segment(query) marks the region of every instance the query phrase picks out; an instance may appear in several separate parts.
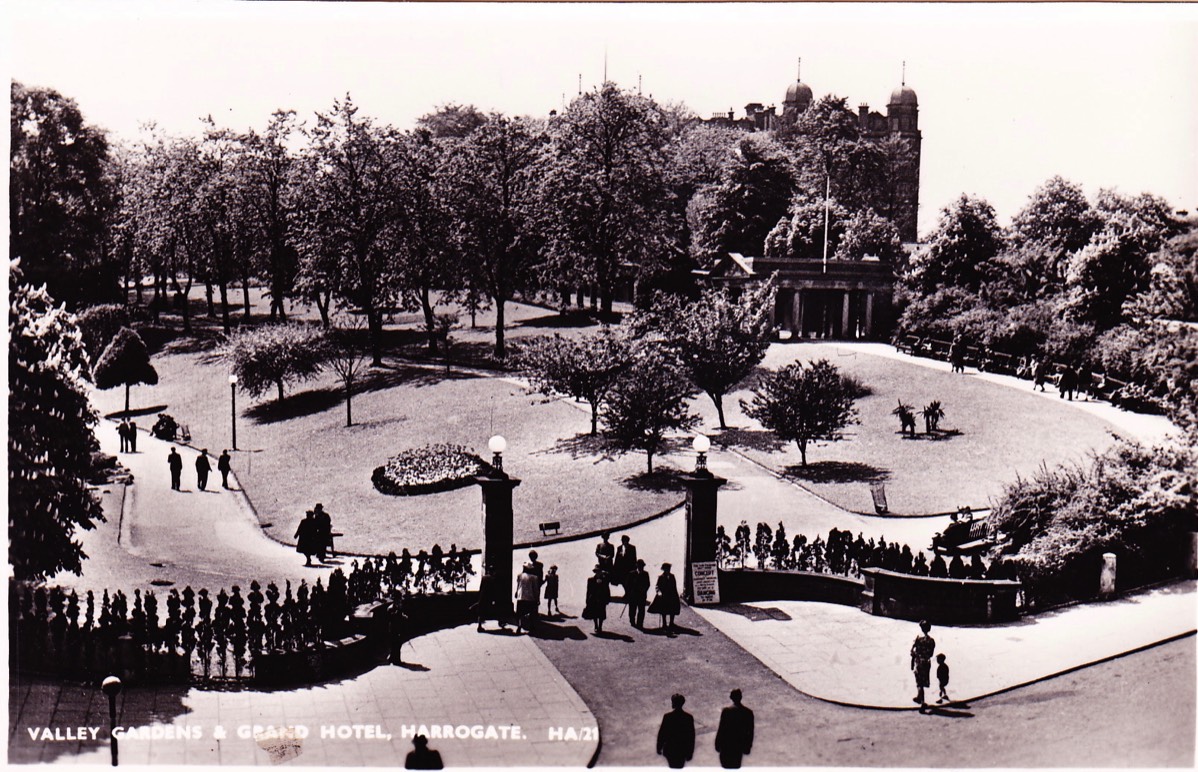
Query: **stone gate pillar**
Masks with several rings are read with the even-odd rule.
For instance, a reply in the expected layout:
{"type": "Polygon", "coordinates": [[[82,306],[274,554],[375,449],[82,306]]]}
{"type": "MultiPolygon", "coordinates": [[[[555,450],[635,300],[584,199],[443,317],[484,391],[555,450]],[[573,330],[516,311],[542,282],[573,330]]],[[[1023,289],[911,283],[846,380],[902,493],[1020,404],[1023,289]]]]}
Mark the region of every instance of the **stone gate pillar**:
{"type": "Polygon", "coordinates": [[[693,564],[697,563],[712,563],[716,560],[717,490],[726,483],[726,479],[715,475],[706,468],[706,450],[710,447],[707,438],[701,436],[695,440],[695,449],[699,452],[695,471],[679,476],[687,490],[686,507],[686,555],[683,579],[683,597],[689,604],[695,600],[693,564]]]}
{"type": "Polygon", "coordinates": [[[492,446],[495,456],[492,468],[474,477],[482,492],[484,527],[483,571],[488,563],[493,566],[498,588],[499,595],[495,600],[508,614],[512,614],[513,560],[513,519],[512,490],[522,482],[517,478],[511,477],[502,470],[501,450],[495,450],[495,440],[500,438],[492,438],[492,446]]]}

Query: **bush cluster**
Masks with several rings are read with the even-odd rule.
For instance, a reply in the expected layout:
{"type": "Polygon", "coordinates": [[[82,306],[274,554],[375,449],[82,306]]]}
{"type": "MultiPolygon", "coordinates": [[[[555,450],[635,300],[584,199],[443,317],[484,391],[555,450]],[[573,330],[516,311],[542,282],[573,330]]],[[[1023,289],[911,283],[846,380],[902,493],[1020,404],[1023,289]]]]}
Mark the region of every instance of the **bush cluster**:
{"type": "Polygon", "coordinates": [[[386,464],[375,469],[372,475],[372,482],[379,491],[391,495],[416,495],[454,490],[471,484],[474,476],[483,473],[491,468],[482,458],[461,446],[450,444],[433,444],[404,451],[390,458],[386,464]]]}
{"type": "Polygon", "coordinates": [[[1033,477],[1008,484],[991,517],[1005,536],[1001,556],[1015,566],[1031,599],[1042,603],[1091,598],[1096,595],[1103,552],[1117,555],[1117,582],[1120,590],[1181,576],[1186,570],[1188,535],[1198,524],[1198,450],[1182,445],[1148,447],[1122,439],[1107,452],[1093,457],[1088,465],[1044,468],[1033,477]]]}

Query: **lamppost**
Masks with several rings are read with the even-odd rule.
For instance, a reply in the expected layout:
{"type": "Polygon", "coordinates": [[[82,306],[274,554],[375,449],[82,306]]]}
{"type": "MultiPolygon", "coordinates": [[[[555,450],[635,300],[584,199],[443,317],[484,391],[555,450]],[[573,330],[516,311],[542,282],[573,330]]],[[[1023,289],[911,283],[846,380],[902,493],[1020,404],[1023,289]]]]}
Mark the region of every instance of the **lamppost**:
{"type": "Polygon", "coordinates": [[[118,743],[115,735],[116,717],[116,700],[122,689],[122,682],[117,676],[109,676],[102,681],[101,690],[108,697],[109,706],[110,728],[110,741],[111,763],[115,768],[118,764],[118,743]]]}
{"type": "Polygon", "coordinates": [[[236,416],[236,389],[238,381],[238,376],[232,373],[228,378],[231,391],[231,417],[232,439],[232,449],[237,451],[236,416]]]}

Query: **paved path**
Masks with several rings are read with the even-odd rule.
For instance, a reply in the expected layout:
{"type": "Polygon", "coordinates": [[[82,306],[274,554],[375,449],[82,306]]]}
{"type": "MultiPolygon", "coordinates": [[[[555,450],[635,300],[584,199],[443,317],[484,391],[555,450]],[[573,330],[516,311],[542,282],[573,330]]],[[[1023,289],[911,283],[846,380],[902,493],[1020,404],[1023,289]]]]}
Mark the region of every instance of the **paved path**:
{"type": "MultiPolygon", "coordinates": [[[[419,637],[404,652],[409,667],[381,666],[355,678],[287,691],[214,691],[182,687],[127,690],[118,700],[118,725],[162,732],[167,727],[202,731],[202,737],[159,739],[128,738],[119,742],[121,764],[215,764],[243,766],[281,763],[322,766],[401,766],[415,732],[429,732],[430,746],[441,752],[447,766],[585,766],[597,750],[597,725],[586,705],[529,638],[510,635],[479,635],[470,625],[419,637]],[[353,732],[354,725],[377,727],[372,737],[322,737],[323,726],[353,732]],[[576,727],[587,740],[550,740],[550,727],[576,727]],[[290,744],[278,738],[287,728],[307,727],[308,738],[290,744]],[[456,736],[481,726],[482,738],[456,736]],[[223,740],[213,738],[218,725],[228,734],[223,740]],[[487,727],[493,727],[496,737],[487,739],[487,727]],[[264,727],[278,727],[273,736],[264,727]]],[[[103,764],[109,759],[107,703],[96,689],[38,681],[15,683],[10,693],[9,763],[64,762],[103,764]],[[79,742],[43,742],[30,739],[29,727],[101,727],[100,740],[79,742]]]]}
{"type": "MultiPolygon", "coordinates": [[[[1107,602],[1084,604],[1030,616],[1009,624],[988,626],[935,626],[932,632],[939,653],[945,653],[951,669],[950,697],[969,701],[1195,631],[1198,617],[1198,598],[1193,580],[1107,602]]],[[[910,670],[909,650],[919,628],[912,622],[868,615],[855,608],[822,603],[789,601],[770,601],[725,608],[698,609],[697,613],[805,694],[842,704],[882,708],[913,708],[914,680],[910,670]]]]}

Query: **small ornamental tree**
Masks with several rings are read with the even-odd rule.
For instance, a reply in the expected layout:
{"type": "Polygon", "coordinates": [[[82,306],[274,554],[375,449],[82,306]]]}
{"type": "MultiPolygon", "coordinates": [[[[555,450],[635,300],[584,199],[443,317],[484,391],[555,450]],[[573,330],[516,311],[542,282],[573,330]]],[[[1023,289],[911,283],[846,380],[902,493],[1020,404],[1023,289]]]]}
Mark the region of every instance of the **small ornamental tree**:
{"type": "Polygon", "coordinates": [[[228,340],[225,355],[242,388],[250,395],[256,397],[264,393],[272,386],[276,386],[279,400],[283,400],[285,383],[309,380],[315,377],[324,365],[327,353],[325,332],[317,327],[301,324],[274,324],[241,331],[228,340]]]}
{"type": "Polygon", "coordinates": [[[692,394],[691,386],[687,378],[669,356],[655,347],[647,347],[639,353],[617,381],[608,396],[602,415],[609,439],[616,448],[622,451],[643,450],[647,455],[647,473],[653,473],[652,459],[663,447],[667,431],[688,429],[697,423],[698,417],[689,412],[688,401],[692,394]]]}
{"type": "Polygon", "coordinates": [[[352,397],[353,387],[368,355],[367,349],[362,338],[364,325],[360,316],[354,316],[342,320],[335,332],[329,335],[324,344],[327,365],[338,376],[345,390],[346,404],[346,426],[352,426],[352,397]]]}
{"type": "Polygon", "coordinates": [[[835,441],[841,438],[841,430],[850,423],[855,423],[857,415],[854,402],[861,393],[860,385],[840,374],[839,370],[825,359],[807,365],[797,362],[767,375],[754,391],[751,403],[741,402],[744,411],[783,440],[796,442],[801,454],[802,465],[807,466],[807,447],[811,440],[835,441]]]}
{"type": "Polygon", "coordinates": [[[727,429],[722,398],[743,381],[764,358],[773,332],[772,315],[775,293],[772,279],[756,289],[745,292],[738,300],[733,300],[727,293],[711,290],[704,292],[699,300],[686,306],[673,322],[667,334],[671,346],[693,384],[711,398],[717,410],[720,429],[727,429]]]}
{"type": "Polygon", "coordinates": [[[88,363],[73,317],[55,304],[45,290],[24,285],[17,261],[10,263],[8,481],[9,562],[16,580],[39,580],[65,570],[79,574],[84,553],[75,537],[76,528],[91,529],[95,520],[104,520],[99,501],[86,482],[93,452],[99,448],[92,429],[98,418],[89,403],[84,382],[88,363]]]}
{"type": "Polygon", "coordinates": [[[85,349],[92,363],[96,363],[108,345],[121,329],[129,326],[130,316],[127,309],[123,306],[115,304],[100,304],[85,308],[77,314],[77,323],[82,336],[85,349]]]}
{"type": "Polygon", "coordinates": [[[93,370],[93,378],[96,386],[101,389],[109,389],[121,385],[125,385],[125,413],[130,410],[130,386],[137,384],[154,385],[158,383],[158,375],[150,360],[148,350],[139,335],[128,327],[122,327],[104,350],[93,370]]]}
{"type": "Polygon", "coordinates": [[[597,435],[600,409],[622,372],[628,367],[631,351],[630,344],[626,338],[614,329],[605,325],[596,332],[580,338],[568,339],[557,335],[536,340],[522,346],[518,359],[519,366],[535,389],[545,394],[560,394],[584,401],[591,407],[591,435],[597,435]]]}

